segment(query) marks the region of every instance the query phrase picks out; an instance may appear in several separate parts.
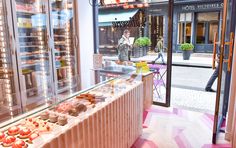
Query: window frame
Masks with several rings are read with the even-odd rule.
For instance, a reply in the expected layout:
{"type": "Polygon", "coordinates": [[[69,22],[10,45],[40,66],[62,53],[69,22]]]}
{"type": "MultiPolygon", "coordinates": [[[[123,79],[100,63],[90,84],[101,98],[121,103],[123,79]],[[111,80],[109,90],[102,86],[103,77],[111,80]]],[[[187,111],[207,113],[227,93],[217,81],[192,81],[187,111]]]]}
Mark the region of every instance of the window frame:
{"type": "Polygon", "coordinates": [[[191,33],[190,39],[190,43],[192,43],[192,38],[193,40],[192,36],[193,30],[193,23],[192,25],[193,21],[193,14],[192,12],[189,12],[185,13],[179,13],[178,16],[178,29],[177,44],[179,45],[183,43],[186,43],[186,27],[189,22],[191,25],[191,31],[190,35],[191,33]],[[182,33],[181,34],[180,32],[180,23],[182,27],[182,24],[184,24],[183,26],[183,30],[181,30],[181,32],[184,30],[183,41],[184,42],[180,43],[180,35],[182,35],[182,33]],[[191,20],[187,20],[187,14],[191,14],[191,20]],[[180,21],[181,15],[182,14],[184,14],[184,18],[183,22],[181,19],[180,21]]]}

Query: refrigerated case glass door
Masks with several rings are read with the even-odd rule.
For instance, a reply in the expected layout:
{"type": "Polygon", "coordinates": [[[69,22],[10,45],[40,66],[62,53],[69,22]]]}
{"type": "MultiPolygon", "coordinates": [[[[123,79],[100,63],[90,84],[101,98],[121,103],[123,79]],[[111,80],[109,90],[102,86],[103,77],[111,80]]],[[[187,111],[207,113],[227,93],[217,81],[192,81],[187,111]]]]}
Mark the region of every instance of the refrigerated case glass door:
{"type": "Polygon", "coordinates": [[[19,113],[21,113],[21,103],[19,98],[19,94],[17,94],[18,87],[17,87],[15,78],[17,78],[17,71],[13,69],[14,65],[12,53],[13,51],[12,47],[10,44],[11,39],[12,41],[12,36],[10,36],[8,25],[8,19],[10,19],[6,17],[7,9],[6,1],[0,0],[0,123],[5,120],[6,120],[19,113]]]}
{"type": "Polygon", "coordinates": [[[75,32],[74,21],[73,0],[52,0],[51,3],[51,10],[50,15],[51,13],[52,36],[54,41],[54,45],[53,50],[54,55],[55,79],[57,91],[58,94],[69,92],[70,93],[77,89],[77,85],[76,72],[77,74],[76,65],[76,52],[74,42],[74,34],[75,32]]]}
{"type": "Polygon", "coordinates": [[[48,40],[49,36],[48,11],[47,0],[13,0],[13,13],[15,25],[15,35],[18,47],[17,49],[18,57],[18,62],[20,82],[22,99],[23,105],[26,109],[30,109],[43,104],[48,101],[48,98],[52,96],[52,77],[50,59],[49,45],[48,40]]]}

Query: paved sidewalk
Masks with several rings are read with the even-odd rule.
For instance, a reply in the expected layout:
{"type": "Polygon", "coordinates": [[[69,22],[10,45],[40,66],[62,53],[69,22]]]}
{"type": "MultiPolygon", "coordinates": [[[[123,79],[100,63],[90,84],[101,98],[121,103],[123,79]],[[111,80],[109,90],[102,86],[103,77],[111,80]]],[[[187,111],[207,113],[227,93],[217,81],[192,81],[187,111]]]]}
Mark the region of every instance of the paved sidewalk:
{"type": "MultiPolygon", "coordinates": [[[[193,53],[190,58],[190,60],[183,60],[182,53],[173,53],[172,58],[173,64],[186,65],[200,66],[211,67],[212,65],[212,54],[206,53],[193,53]]],[[[140,61],[145,61],[149,62],[154,61],[157,56],[157,53],[149,53],[148,55],[143,57],[137,58],[131,58],[131,61],[135,62],[140,61]]],[[[116,56],[104,56],[103,59],[106,60],[118,60],[118,57],[116,56]]],[[[165,61],[167,61],[167,57],[165,52],[164,57],[165,61]]],[[[161,62],[161,60],[160,58],[157,62],[157,63],[161,62]]]]}

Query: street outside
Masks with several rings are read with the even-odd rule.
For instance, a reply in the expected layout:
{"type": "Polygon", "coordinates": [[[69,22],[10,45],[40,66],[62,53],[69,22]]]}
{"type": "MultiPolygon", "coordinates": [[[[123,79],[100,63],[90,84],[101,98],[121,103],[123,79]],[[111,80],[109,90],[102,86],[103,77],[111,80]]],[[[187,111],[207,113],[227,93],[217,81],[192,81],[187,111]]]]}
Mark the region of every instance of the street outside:
{"type": "MultiPolygon", "coordinates": [[[[214,112],[216,93],[212,92],[207,92],[204,90],[207,83],[209,79],[213,72],[213,68],[210,68],[212,64],[212,54],[198,53],[192,54],[190,60],[183,60],[181,53],[174,53],[172,58],[173,64],[178,65],[187,65],[185,66],[172,66],[172,79],[171,84],[172,82],[171,97],[171,105],[191,110],[210,113],[214,112]],[[195,67],[185,67],[190,65],[198,66],[202,66],[205,68],[195,67]]],[[[137,58],[131,58],[131,61],[144,61],[151,62],[157,57],[157,53],[149,53],[148,55],[143,57],[137,58]]],[[[159,91],[160,95],[154,94],[154,100],[162,101],[165,97],[165,87],[160,86],[159,91]]],[[[104,57],[104,59],[109,60],[116,60],[116,57],[104,57]]],[[[212,88],[216,90],[217,79],[212,88]]],[[[164,55],[165,61],[167,60],[165,53],[164,55]]],[[[161,60],[157,61],[158,64],[161,60]]]]}

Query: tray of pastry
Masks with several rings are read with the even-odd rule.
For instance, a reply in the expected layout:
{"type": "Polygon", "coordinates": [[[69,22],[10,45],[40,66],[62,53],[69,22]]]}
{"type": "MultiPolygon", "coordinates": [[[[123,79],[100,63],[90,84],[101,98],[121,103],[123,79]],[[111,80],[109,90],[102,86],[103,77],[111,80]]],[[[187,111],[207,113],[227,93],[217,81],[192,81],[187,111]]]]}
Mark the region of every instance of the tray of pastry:
{"type": "Polygon", "coordinates": [[[73,99],[72,100],[63,102],[52,108],[52,112],[53,110],[54,112],[66,115],[74,116],[75,117],[79,116],[79,114],[84,112],[87,111],[88,107],[89,103],[88,105],[89,102],[85,103],[87,102],[81,102],[77,100],[73,99]]]}
{"type": "Polygon", "coordinates": [[[59,128],[66,125],[71,122],[72,122],[72,117],[64,115],[50,111],[45,111],[34,117],[27,118],[22,120],[17,124],[10,127],[4,131],[0,131],[0,147],[20,147],[24,148],[29,146],[34,143],[32,142],[37,138],[44,134],[49,134],[59,130],[59,128]]]}

